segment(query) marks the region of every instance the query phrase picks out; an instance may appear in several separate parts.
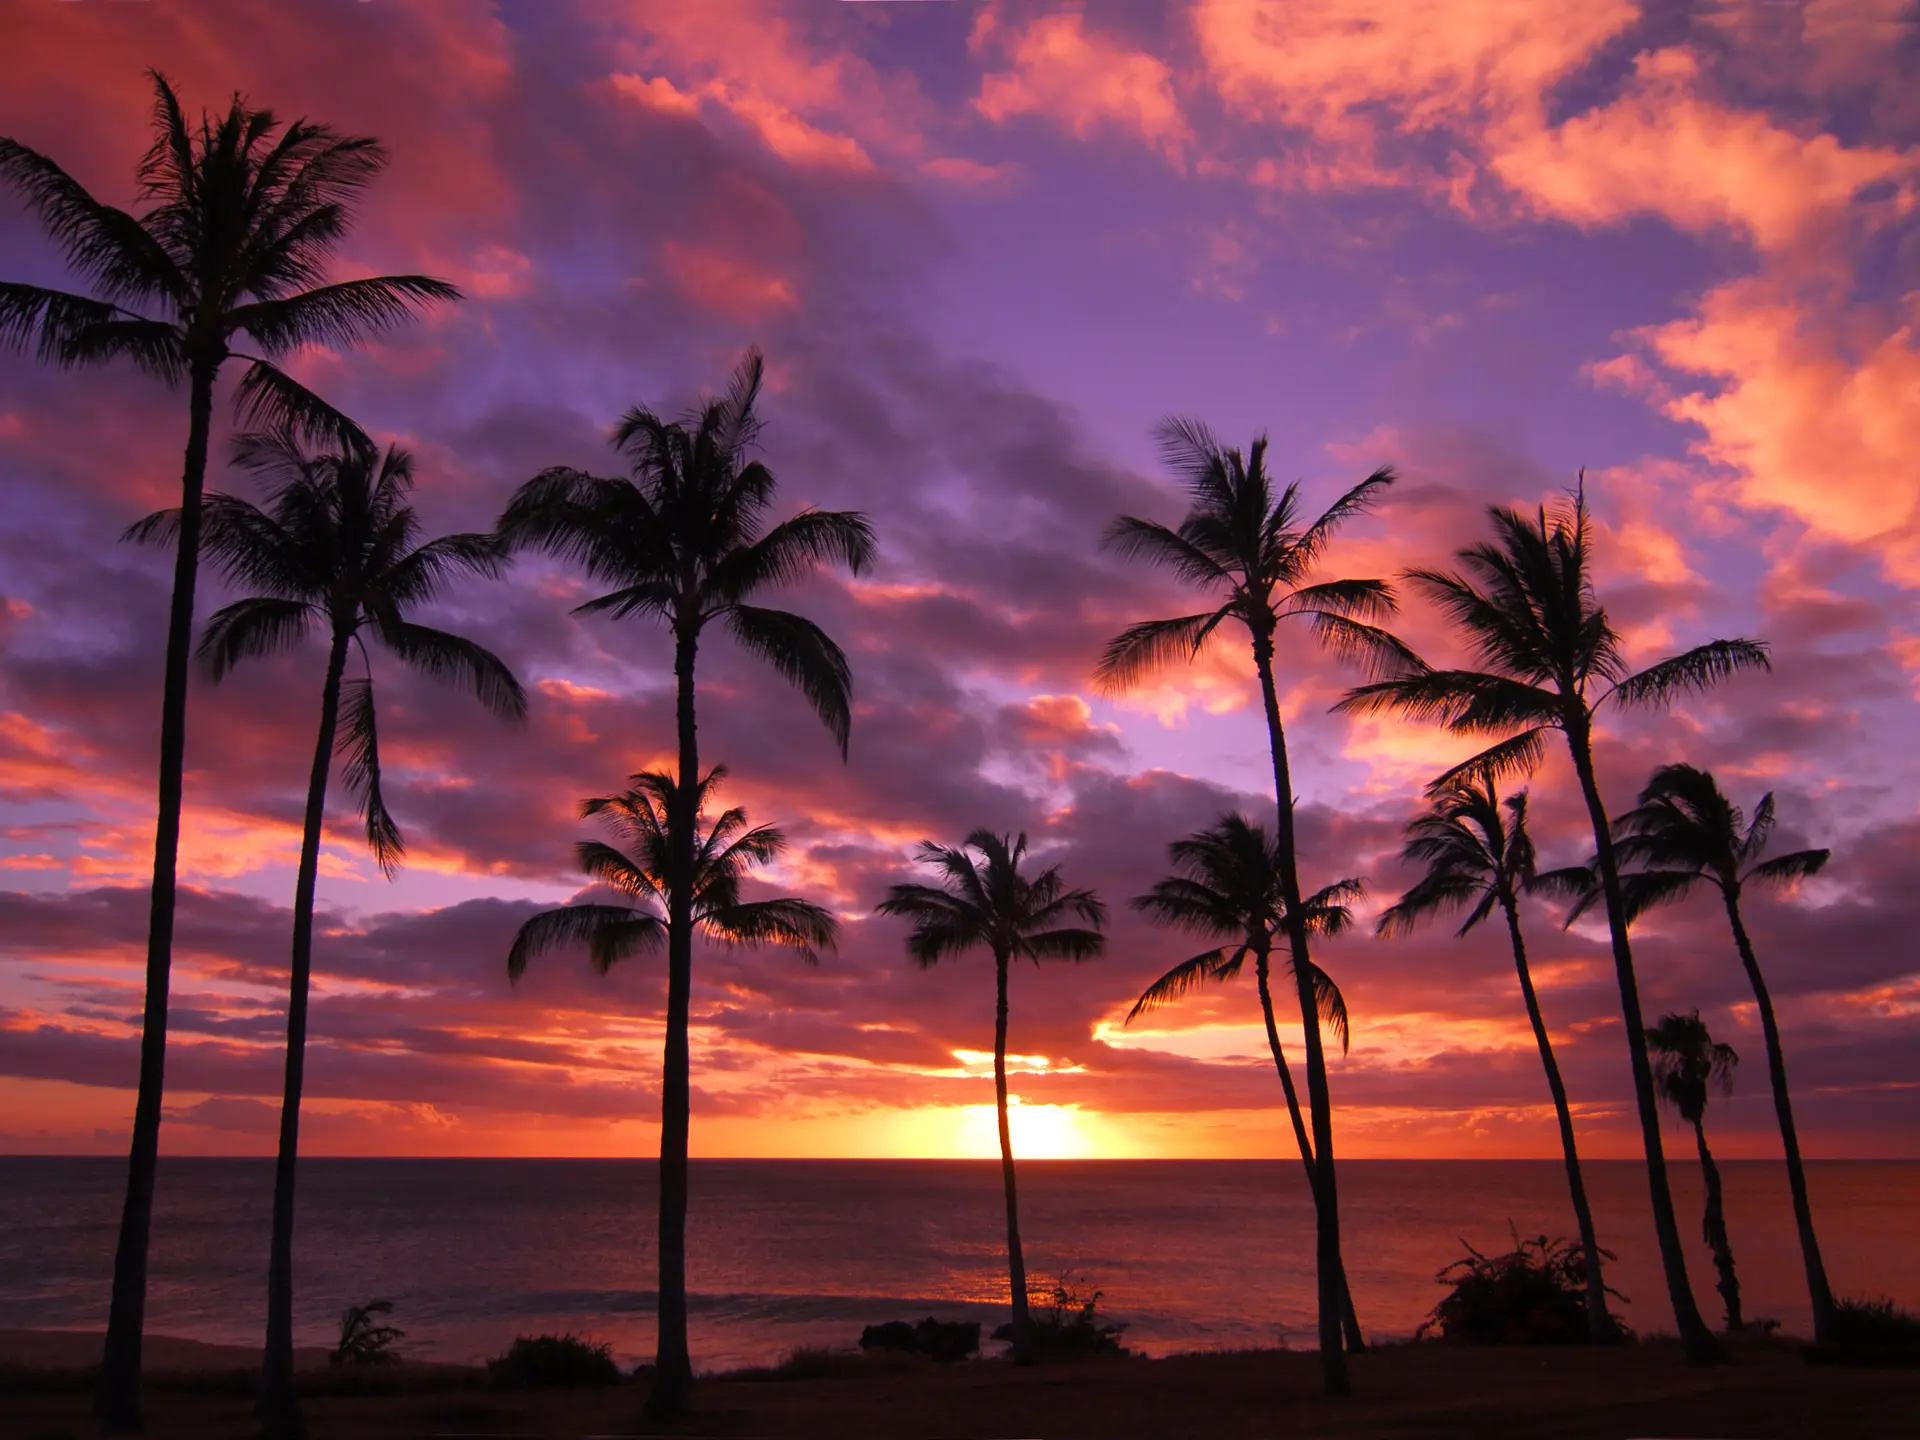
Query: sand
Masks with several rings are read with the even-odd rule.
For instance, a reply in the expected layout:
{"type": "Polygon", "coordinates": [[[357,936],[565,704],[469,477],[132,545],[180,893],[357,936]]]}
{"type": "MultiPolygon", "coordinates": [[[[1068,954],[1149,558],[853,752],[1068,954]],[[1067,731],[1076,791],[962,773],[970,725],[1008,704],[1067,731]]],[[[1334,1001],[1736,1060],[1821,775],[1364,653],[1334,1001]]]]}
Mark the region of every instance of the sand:
{"type": "MultiPolygon", "coordinates": [[[[1386,1349],[1354,1359],[1355,1396],[1335,1401],[1319,1395],[1317,1360],[1311,1353],[1265,1352],[1152,1360],[1121,1358],[1020,1369],[998,1362],[892,1367],[848,1361],[835,1373],[812,1379],[708,1378],[698,1387],[695,1413],[670,1426],[649,1426],[641,1417],[642,1386],[567,1394],[488,1389],[477,1372],[447,1368],[381,1378],[400,1394],[309,1394],[306,1411],[313,1440],[424,1440],[435,1435],[544,1437],[548,1440],[660,1434],[742,1437],[972,1437],[976,1440],[1145,1440],[1160,1437],[1564,1437],[1569,1440],[1631,1440],[1635,1437],[1817,1437],[1824,1440],[1920,1436],[1920,1370],[1809,1366],[1791,1341],[1744,1345],[1726,1367],[1689,1367],[1672,1345],[1655,1342],[1614,1350],[1493,1350],[1430,1345],[1386,1349]]],[[[81,1364],[93,1364],[99,1337],[0,1331],[0,1367],[45,1366],[0,1369],[0,1434],[38,1440],[78,1440],[95,1435],[81,1364]]],[[[240,1377],[191,1376],[166,1367],[253,1364],[252,1352],[153,1339],[148,1434],[159,1440],[224,1440],[257,1434],[240,1377]]],[[[319,1373],[306,1382],[315,1393],[339,1382],[338,1374],[319,1373]]]]}

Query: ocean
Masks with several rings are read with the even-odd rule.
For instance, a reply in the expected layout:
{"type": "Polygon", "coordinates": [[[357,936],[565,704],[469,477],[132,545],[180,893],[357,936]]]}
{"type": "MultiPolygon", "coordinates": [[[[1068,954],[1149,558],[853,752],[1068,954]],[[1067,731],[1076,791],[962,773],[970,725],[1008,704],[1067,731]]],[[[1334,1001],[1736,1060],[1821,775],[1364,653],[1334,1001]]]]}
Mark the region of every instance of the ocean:
{"type": "MultiPolygon", "coordinates": [[[[626,1364],[652,1355],[655,1165],[647,1161],[309,1159],[303,1162],[295,1261],[297,1343],[331,1347],[343,1306],[388,1297],[405,1356],[467,1362],[498,1352],[517,1334],[570,1331],[608,1342],[626,1364]]],[[[688,1248],[693,1350],[702,1371],[773,1362],[799,1346],[852,1347],[865,1324],[930,1315],[998,1324],[1008,1313],[1000,1175],[995,1162],[695,1160],[688,1248]]],[[[1122,1340],[1143,1353],[1314,1344],[1313,1213],[1299,1162],[1034,1161],[1020,1166],[1022,1235],[1031,1278],[1103,1293],[1099,1313],[1128,1325],[1122,1340]]],[[[1559,1162],[1347,1161],[1340,1168],[1344,1252],[1359,1318],[1371,1337],[1408,1336],[1442,1293],[1434,1273],[1464,1249],[1510,1249],[1509,1221],[1522,1236],[1574,1233],[1559,1162]]],[[[147,1329],[221,1344],[257,1345],[262,1331],[271,1175],[269,1160],[166,1158],[159,1169],[147,1329]]],[[[103,1328],[124,1168],[117,1158],[0,1157],[0,1328],[103,1328]]],[[[1837,1291],[1920,1306],[1920,1162],[1813,1162],[1808,1177],[1829,1273],[1837,1291]]],[[[1728,1222],[1747,1313],[1807,1334],[1808,1315],[1784,1172],[1778,1163],[1723,1161],[1728,1222]]],[[[1641,1333],[1671,1330],[1641,1166],[1614,1160],[1585,1167],[1601,1244],[1619,1256],[1607,1279],[1629,1298],[1621,1313],[1641,1333]]],[[[1696,1165],[1671,1165],[1696,1298],[1711,1321],[1719,1314],[1709,1255],[1699,1238],[1701,1188],[1696,1165]]]]}

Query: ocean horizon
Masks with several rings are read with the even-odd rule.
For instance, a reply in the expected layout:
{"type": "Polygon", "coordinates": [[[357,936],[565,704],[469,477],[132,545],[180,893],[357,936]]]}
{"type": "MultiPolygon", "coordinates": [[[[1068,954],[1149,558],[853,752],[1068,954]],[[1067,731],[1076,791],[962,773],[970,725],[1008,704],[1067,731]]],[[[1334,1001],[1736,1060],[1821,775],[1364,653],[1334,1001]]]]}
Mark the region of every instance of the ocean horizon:
{"type": "MultiPolygon", "coordinates": [[[[297,1344],[331,1347],[343,1307],[390,1298],[407,1357],[470,1363],[502,1349],[517,1334],[572,1332],[608,1342],[624,1365],[650,1358],[654,1340],[655,1162],[650,1160],[303,1158],[295,1257],[297,1344]]],[[[988,1160],[707,1159],[693,1161],[688,1270],[693,1360],[704,1372],[775,1362],[798,1347],[850,1348],[866,1324],[931,1315],[997,1325],[1009,1315],[999,1163],[988,1160]]],[[[1100,1315],[1125,1324],[1124,1343],[1146,1354],[1315,1344],[1312,1207],[1298,1160],[1079,1160],[1020,1162],[1022,1235],[1032,1284],[1101,1292],[1100,1315]]],[[[1466,1252],[1511,1249],[1513,1237],[1574,1235],[1562,1164],[1555,1160],[1351,1160],[1341,1163],[1343,1252],[1360,1321],[1371,1339],[1411,1336],[1442,1293],[1435,1272],[1466,1252]]],[[[147,1330],[246,1347],[261,1340],[272,1169],[270,1158],[163,1158],[156,1197],[147,1330]]],[[[0,1328],[96,1329],[104,1326],[125,1163],[118,1157],[0,1156],[0,1328]]],[[[1920,1302],[1920,1161],[1810,1161],[1809,1182],[1829,1273],[1838,1294],[1920,1302]]],[[[1728,1223],[1747,1313],[1803,1335],[1810,1326],[1783,1165],[1761,1160],[1722,1162],[1728,1223]]],[[[1641,1335],[1671,1330],[1640,1161],[1588,1161],[1586,1179],[1620,1314],[1641,1335]]],[[[1696,1298],[1711,1321],[1718,1315],[1710,1257],[1700,1238],[1701,1183],[1695,1164],[1669,1165],[1696,1298]]]]}

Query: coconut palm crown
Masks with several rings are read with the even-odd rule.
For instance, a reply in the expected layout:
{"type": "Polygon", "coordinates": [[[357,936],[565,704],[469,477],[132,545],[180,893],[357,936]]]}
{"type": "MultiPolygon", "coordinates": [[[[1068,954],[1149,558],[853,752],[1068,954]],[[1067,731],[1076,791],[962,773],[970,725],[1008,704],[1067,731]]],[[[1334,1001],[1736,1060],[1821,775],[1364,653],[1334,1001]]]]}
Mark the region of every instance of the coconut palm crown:
{"type": "Polygon", "coordinates": [[[138,215],[102,202],[49,157],[11,138],[0,137],[0,182],[19,193],[90,294],[0,280],[0,347],[29,350],[62,369],[123,360],[172,387],[187,383],[188,419],[161,707],[158,794],[139,1079],[96,1411],[111,1429],[139,1429],[141,1356],[148,1245],[163,1099],[172,933],[184,778],[187,692],[204,487],[216,381],[229,358],[247,365],[234,398],[247,425],[290,425],[342,444],[367,445],[359,428],[275,363],[310,343],[342,349],[460,294],[452,285],[420,275],[399,275],[326,283],[327,263],[350,228],[353,202],[387,162],[379,142],[299,119],[286,125],[235,95],[225,113],[190,122],[170,82],[155,71],[151,146],[137,166],[138,215]]]}
{"type": "Polygon", "coordinates": [[[1015,1357],[1024,1361],[1034,1358],[1034,1338],[1018,1219],[1017,1190],[1009,1122],[1006,1071],[1009,969],[1014,961],[1089,960],[1103,953],[1105,906],[1090,889],[1068,889],[1056,866],[1030,876],[1022,873],[1028,836],[1008,837],[983,828],[970,833],[959,848],[923,841],[915,859],[937,872],[939,884],[895,883],[876,911],[911,921],[907,952],[924,969],[973,949],[988,949],[996,963],[997,995],[994,1057],[998,1127],[1002,1160],[1015,1357]]]}
{"type": "MultiPolygon", "coordinates": [[[[597,840],[578,842],[577,865],[596,885],[624,897],[620,903],[575,903],[533,916],[522,925],[507,955],[508,978],[517,983],[533,959],[552,949],[583,945],[593,969],[602,975],[624,960],[660,950],[666,942],[672,851],[670,820],[677,808],[677,780],[667,772],[650,771],[633,774],[625,792],[582,802],[581,817],[600,819],[625,849],[597,840]]],[[[733,806],[707,821],[708,804],[728,773],[718,765],[702,780],[694,805],[703,827],[696,850],[693,915],[703,934],[727,945],[779,945],[795,950],[808,965],[818,964],[818,951],[834,949],[839,928],[835,916],[816,904],[795,898],[743,899],[742,884],[754,871],[774,861],[786,847],[785,833],[772,825],[749,826],[745,810],[733,806]]]]}
{"type": "Polygon", "coordinates": [[[1508,507],[1489,508],[1493,538],[1457,552],[1464,574],[1420,568],[1407,573],[1413,584],[1437,603],[1469,646],[1480,668],[1436,668],[1413,658],[1394,676],[1357,687],[1336,708],[1349,712],[1391,711],[1438,723],[1453,733],[1496,741],[1438,778],[1429,789],[1436,792],[1471,774],[1491,780],[1530,770],[1543,758],[1548,735],[1562,733],[1587,808],[1607,911],[1656,1231],[1677,1330],[1691,1359],[1714,1362],[1724,1355],[1695,1304],[1673,1210],[1628,931],[1629,915],[1594,765],[1592,737],[1596,714],[1603,706],[1662,707],[1747,669],[1768,669],[1767,646],[1749,639],[1715,640],[1634,671],[1592,583],[1592,534],[1583,479],[1565,503],[1529,516],[1508,507]]]}

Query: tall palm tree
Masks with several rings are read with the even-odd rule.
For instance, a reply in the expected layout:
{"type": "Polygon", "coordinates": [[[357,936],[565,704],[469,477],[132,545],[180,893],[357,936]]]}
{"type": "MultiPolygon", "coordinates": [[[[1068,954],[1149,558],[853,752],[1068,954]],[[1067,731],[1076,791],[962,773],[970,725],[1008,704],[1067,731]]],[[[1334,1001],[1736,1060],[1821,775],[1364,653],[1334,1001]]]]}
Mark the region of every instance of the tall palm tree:
{"type": "Polygon", "coordinates": [[[1660,1097],[1693,1127],[1705,1184],[1706,1195],[1702,1234],[1713,1254],[1719,1279],[1716,1287],[1724,1300],[1726,1329],[1731,1333],[1743,1328],[1739,1287],[1724,1218],[1721,1179],[1704,1133],[1704,1115],[1711,1087],[1718,1085],[1723,1094],[1731,1095],[1733,1071],[1739,1059],[1732,1047],[1714,1042],[1696,1010],[1689,1015],[1667,1014],[1647,1032],[1652,1053],[1655,1081],[1660,1097]]]}
{"type": "MultiPolygon", "coordinates": [[[[525,718],[526,696],[503,661],[472,641],[407,618],[462,573],[497,578],[505,559],[493,535],[453,534],[417,544],[419,521],[409,501],[413,483],[411,456],[393,447],[380,458],[361,448],[309,456],[292,433],[243,435],[235,445],[235,462],[268,486],[267,507],[217,493],[204,497],[202,547],[231,582],[257,592],[220,609],[209,620],[199,651],[216,683],[240,662],[293,648],[317,629],[328,641],[319,727],[308,787],[294,904],[283,1100],[275,1178],[261,1409],[273,1430],[298,1430],[298,1405],[293,1389],[292,1240],[317,870],[331,769],[336,752],[364,810],[368,843],[383,871],[392,875],[404,853],[401,835],[383,802],[369,638],[415,670],[464,684],[494,713],[515,721],[525,718]],[[360,650],[365,675],[345,678],[351,651],[360,650]]],[[[144,540],[178,541],[183,516],[171,509],[148,517],[129,532],[144,540]]]]}
{"type": "Polygon", "coordinates": [[[1556,1111],[1566,1172],[1582,1246],[1590,1336],[1596,1341],[1611,1340],[1620,1332],[1607,1311],[1596,1233],[1585,1190],[1568,1099],[1530,971],[1519,916],[1519,897],[1535,886],[1538,875],[1535,850],[1527,828],[1527,796],[1525,790],[1500,802],[1492,779],[1462,778],[1433,794],[1430,809],[1411,822],[1401,858],[1426,870],[1411,888],[1377,918],[1377,932],[1385,936],[1410,934],[1421,922],[1441,912],[1469,908],[1457,935],[1466,936],[1499,908],[1505,920],[1522,994],[1556,1111]]]}
{"type": "Polygon", "coordinates": [[[182,800],[186,700],[202,502],[216,380],[229,358],[247,364],[234,398],[247,423],[298,425],[311,435],[362,441],[357,428],[273,362],[310,343],[340,348],[460,293],[445,282],[411,274],[323,284],[329,258],[349,229],[352,202],[387,162],[379,142],[301,120],[285,125],[235,95],[225,115],[191,126],[166,78],[150,71],[155,93],[152,145],[138,166],[140,215],[101,203],[51,159],[11,139],[0,138],[0,178],[18,190],[92,295],[16,283],[0,283],[0,345],[35,349],[44,362],[68,368],[124,359],[172,387],[187,384],[188,420],[162,704],[157,817],[138,1093],[99,1395],[100,1416],[116,1428],[137,1427],[148,1240],[162,1101],[178,840],[182,800]],[[233,348],[241,335],[253,342],[257,356],[233,348]]]}
{"type": "MultiPolygon", "coordinates": [[[[578,866],[592,881],[627,898],[625,903],[576,903],[530,917],[518,932],[506,960],[510,980],[517,983],[532,958],[557,947],[584,945],[595,972],[605,974],[619,961],[659,950],[666,941],[676,849],[671,825],[682,807],[676,777],[663,772],[639,772],[621,794],[584,801],[582,818],[599,817],[627,850],[597,840],[578,843],[578,866]]],[[[692,801],[697,825],[705,827],[695,847],[693,913],[696,926],[711,938],[730,945],[780,944],[797,950],[808,964],[817,964],[817,949],[834,949],[839,923],[829,911],[800,899],[742,900],[741,885],[752,871],[775,860],[787,845],[783,833],[773,826],[748,827],[745,811],[733,806],[708,822],[707,805],[728,772],[716,765],[701,782],[692,801]]]]}
{"type": "Polygon", "coordinates": [[[858,574],[873,555],[873,535],[863,514],[806,509],[772,526],[766,524],[777,481],[763,462],[749,458],[762,426],[755,411],[764,373],[760,354],[751,350],[733,374],[728,391],[673,422],[641,407],[628,411],[614,431],[613,444],[629,463],[632,478],[602,478],[564,467],[548,469],[518,489],[498,525],[509,545],[540,550],[577,563],[608,591],[574,611],[623,618],[644,614],[665,625],[673,641],[677,723],[676,813],[667,815],[673,851],[668,876],[668,1003],[663,1074],[659,1225],[659,1339],[649,1411],[662,1416],[684,1408],[693,1381],[687,1338],[685,1262],[690,1082],[688,1029],[695,911],[699,755],[696,720],[696,660],[707,625],[716,622],[800,689],[846,754],[851,717],[851,675],[843,652],[816,624],[796,614],[747,603],[758,592],[802,577],[824,562],[837,561],[858,574]]]}
{"type": "MultiPolygon", "coordinates": [[[[1280,1041],[1269,982],[1272,950],[1282,931],[1280,870],[1274,848],[1264,828],[1231,811],[1207,829],[1172,843],[1168,851],[1177,871],[1130,904],[1161,924],[1225,941],[1180,963],[1144,990],[1122,1023],[1181,997],[1204,982],[1233,980],[1251,956],[1268,1041],[1312,1195],[1318,1180],[1310,1138],[1280,1041]]],[[[1309,932],[1330,938],[1351,925],[1350,903],[1365,892],[1361,880],[1346,878],[1305,898],[1309,932]]],[[[1334,1031],[1345,1052],[1349,1039],[1348,1011],[1336,982],[1316,965],[1313,976],[1321,1021],[1334,1031]]],[[[1343,1270],[1341,1274],[1343,1333],[1348,1350],[1358,1352],[1365,1347],[1343,1270]]]]}
{"type": "Polygon", "coordinates": [[[1592,736],[1596,713],[1610,701],[1624,707],[1661,707],[1745,669],[1769,669],[1766,645],[1747,639],[1715,640],[1631,673],[1592,582],[1589,519],[1582,482],[1565,504],[1531,518],[1505,506],[1489,508],[1494,538],[1457,552],[1467,575],[1422,569],[1408,572],[1414,583],[1438,603],[1473,651],[1480,669],[1434,669],[1415,657],[1399,675],[1354,689],[1336,708],[1345,711],[1392,711],[1440,723],[1454,734],[1504,738],[1439,778],[1438,786],[1475,773],[1489,780],[1531,769],[1542,757],[1549,732],[1561,732],[1578,779],[1594,835],[1642,1133],[1656,1233],[1676,1325],[1690,1357],[1701,1362],[1719,1360],[1724,1353],[1701,1317],[1689,1283],[1666,1174],[1657,1107],[1616,856],[1594,766],[1592,736]]]}
{"type": "Polygon", "coordinates": [[[1212,608],[1195,614],[1134,624],[1110,642],[1096,670],[1096,683],[1109,692],[1124,691],[1177,660],[1194,659],[1229,619],[1244,627],[1250,637],[1269,736],[1276,800],[1275,848],[1282,887],[1282,912],[1303,1026],[1315,1166],[1319,1332],[1324,1382],[1328,1394],[1351,1389],[1341,1337],[1341,1258],[1330,1100],[1298,873],[1293,788],[1274,672],[1275,638],[1283,620],[1299,621],[1330,651],[1375,666],[1405,664],[1402,645],[1371,622],[1393,613],[1394,593],[1383,579],[1309,581],[1333,534],[1343,523],[1368,511],[1394,479],[1391,469],[1377,470],[1311,522],[1304,518],[1297,484],[1276,492],[1266,467],[1267,440],[1259,436],[1246,453],[1222,445],[1206,426],[1178,417],[1163,422],[1158,431],[1163,457],[1186,483],[1190,508],[1176,527],[1126,515],[1113,522],[1104,543],[1122,556],[1145,560],[1211,592],[1212,608]]]}
{"type": "Polygon", "coordinates": [[[1819,872],[1831,857],[1828,849],[1805,850],[1762,860],[1776,820],[1772,794],[1763,795],[1750,822],[1722,791],[1711,773],[1685,764],[1671,764],[1655,769],[1635,808],[1614,821],[1617,853],[1623,865],[1634,867],[1628,878],[1629,903],[1636,911],[1679,900],[1702,883],[1719,891],[1736,947],[1756,1000],[1766,1045],[1773,1098],[1784,1147],[1791,1193],[1810,1297],[1816,1342],[1826,1343],[1833,1332],[1834,1303],[1813,1224],[1777,1021],[1769,992],[1742,917],[1740,901],[1747,886],[1784,886],[1819,872]]]}
{"type": "Polygon", "coordinates": [[[957,849],[923,841],[915,858],[938,872],[940,884],[897,883],[877,908],[879,913],[910,919],[909,955],[924,969],[976,947],[990,950],[996,965],[997,995],[994,1057],[998,1130],[1003,1170],[1015,1357],[1024,1361],[1034,1357],[1034,1336],[1018,1222],[1017,1192],[1009,1126],[1006,1069],[1009,970],[1015,959],[1086,961],[1104,950],[1104,905],[1090,889],[1067,889],[1056,866],[1030,877],[1020,873],[1028,842],[1024,832],[1014,839],[978,828],[957,849]]]}

